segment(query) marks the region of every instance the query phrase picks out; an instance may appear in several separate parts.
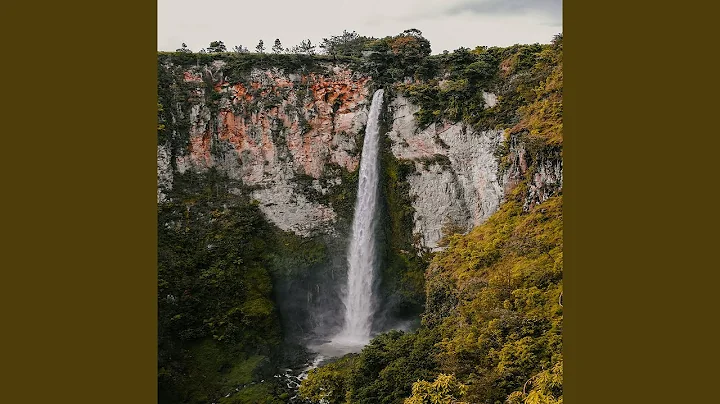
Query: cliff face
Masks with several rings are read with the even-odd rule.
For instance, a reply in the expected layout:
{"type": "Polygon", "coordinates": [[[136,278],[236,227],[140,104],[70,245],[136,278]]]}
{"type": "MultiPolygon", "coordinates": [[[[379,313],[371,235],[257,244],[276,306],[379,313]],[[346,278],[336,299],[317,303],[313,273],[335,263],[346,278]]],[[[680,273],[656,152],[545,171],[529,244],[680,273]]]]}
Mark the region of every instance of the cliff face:
{"type": "Polygon", "coordinates": [[[454,124],[432,125],[424,129],[418,127],[413,114],[420,109],[400,95],[390,104],[393,111],[392,130],[387,134],[393,142],[392,152],[397,158],[414,161],[415,173],[408,179],[414,211],[414,233],[420,236],[420,245],[436,251],[444,225],[451,225],[466,231],[479,224],[496,211],[503,197],[503,189],[497,174],[498,164],[494,153],[503,140],[503,133],[499,130],[477,132],[459,123],[454,124]]]}
{"type": "MultiPolygon", "coordinates": [[[[184,82],[198,86],[193,90],[198,97],[192,102],[189,117],[189,146],[187,155],[176,156],[177,171],[182,172],[189,169],[202,170],[212,167],[220,168],[230,176],[253,188],[252,197],[258,200],[262,210],[277,227],[305,236],[318,232],[332,233],[336,215],[333,207],[310,200],[300,188],[297,179],[311,177],[314,190],[324,195],[343,180],[339,177],[325,178],[326,167],[331,166],[351,172],[357,170],[360,158],[357,141],[362,134],[367,120],[368,100],[367,77],[359,76],[340,66],[332,66],[326,75],[310,74],[285,74],[273,69],[266,70],[252,69],[247,87],[241,83],[231,85],[222,77],[217,76],[213,91],[221,97],[216,111],[206,104],[203,74],[214,76],[223,66],[219,63],[213,66],[216,70],[197,71],[193,69],[184,72],[184,82]]],[[[162,144],[158,147],[159,187],[171,186],[171,165],[168,161],[168,147],[162,144]]]]}
{"type": "MultiPolygon", "coordinates": [[[[310,394],[325,395],[325,377],[335,390],[338,370],[345,376],[337,399],[361,402],[383,396],[398,402],[411,395],[413,383],[445,373],[470,386],[466,402],[518,402],[548,388],[523,381],[562,378],[561,336],[562,256],[562,35],[549,44],[467,49],[431,56],[429,42],[415,29],[381,39],[343,37],[323,55],[227,52],[195,53],[184,51],[158,54],[158,230],[159,384],[167,402],[243,401],[249,390],[228,394],[247,382],[238,374],[260,362],[239,352],[265,355],[275,349],[298,359],[292,344],[310,345],[327,339],[342,328],[347,245],[359,178],[359,166],[371,95],[376,88],[386,89],[381,118],[381,177],[377,237],[378,280],[373,330],[380,333],[391,329],[420,327],[412,333],[383,333],[356,363],[334,362],[332,372],[310,376],[310,394]],[[380,353],[385,364],[368,369],[363,364],[376,362],[380,353]],[[523,361],[530,351],[537,360],[523,361]]],[[[270,397],[282,390],[257,392],[270,397]]],[[[551,397],[562,397],[556,385],[551,397]]]]}
{"type": "MultiPolygon", "coordinates": [[[[189,109],[177,106],[174,116],[186,120],[189,135],[187,151],[173,156],[167,143],[158,145],[158,202],[164,198],[163,190],[172,186],[173,171],[204,170],[214,166],[252,189],[251,194],[267,217],[280,228],[304,236],[337,233],[338,207],[318,196],[328,195],[343,187],[343,174],[356,172],[359,164],[363,134],[368,115],[370,78],[352,71],[347,66],[327,64],[321,73],[286,73],[278,69],[252,69],[244,83],[231,84],[223,74],[225,62],[217,61],[211,66],[183,68],[182,80],[188,94],[189,109]]],[[[528,153],[523,144],[508,139],[507,152],[508,167],[500,169],[496,150],[506,142],[503,130],[476,131],[461,123],[433,124],[425,128],[419,127],[414,114],[420,109],[399,93],[386,101],[391,121],[388,134],[395,158],[413,162],[416,171],[407,178],[414,212],[413,232],[419,248],[438,250],[445,225],[464,232],[482,223],[498,209],[504,197],[528,171],[528,153]]],[[[545,159],[538,162],[526,199],[526,207],[542,202],[562,188],[562,159],[545,159]]],[[[494,108],[498,102],[497,95],[484,92],[485,108],[494,108]]]]}

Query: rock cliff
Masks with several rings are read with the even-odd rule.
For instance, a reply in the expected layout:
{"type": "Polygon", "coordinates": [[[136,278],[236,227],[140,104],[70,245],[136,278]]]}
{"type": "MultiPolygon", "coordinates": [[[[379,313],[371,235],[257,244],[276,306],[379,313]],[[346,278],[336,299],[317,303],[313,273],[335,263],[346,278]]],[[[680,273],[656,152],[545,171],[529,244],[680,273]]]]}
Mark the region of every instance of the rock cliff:
{"type": "Polygon", "coordinates": [[[431,125],[424,129],[418,128],[414,116],[420,107],[413,105],[403,96],[397,96],[392,103],[392,130],[387,134],[393,142],[392,152],[397,158],[414,161],[415,173],[408,179],[414,211],[414,233],[420,236],[421,245],[432,250],[437,249],[444,225],[456,226],[465,231],[481,223],[498,209],[503,196],[503,190],[498,175],[498,162],[494,154],[503,137],[502,130],[476,132],[460,123],[431,125]]]}
{"type": "MultiPolygon", "coordinates": [[[[189,141],[188,154],[176,156],[177,171],[182,172],[189,169],[200,170],[215,166],[227,172],[231,178],[241,180],[243,184],[253,188],[252,197],[258,200],[263,211],[278,227],[306,236],[316,232],[332,232],[336,214],[332,207],[310,200],[300,187],[296,179],[311,176],[313,188],[322,194],[327,193],[333,185],[340,185],[341,177],[324,178],[327,166],[331,165],[349,171],[356,171],[360,157],[356,139],[362,135],[367,119],[368,101],[367,78],[354,74],[343,66],[330,66],[326,75],[308,74],[285,74],[276,69],[252,69],[247,86],[240,83],[231,85],[222,77],[217,77],[212,91],[220,94],[219,108],[214,112],[205,100],[207,88],[203,86],[203,74],[214,76],[223,64],[215,64],[215,70],[197,71],[192,69],[184,73],[184,82],[198,85],[192,89],[198,97],[191,102],[189,118],[189,141]]],[[[167,161],[168,145],[159,145],[158,149],[159,187],[171,186],[170,165],[167,161]]]]}
{"type": "MultiPolygon", "coordinates": [[[[278,68],[251,69],[244,81],[232,84],[224,74],[224,62],[218,60],[210,66],[183,67],[181,75],[187,98],[187,106],[176,105],[173,119],[187,120],[187,151],[173,155],[168,144],[158,145],[158,202],[164,198],[163,189],[172,186],[173,173],[217,167],[252,190],[251,194],[267,217],[280,228],[304,236],[336,233],[338,207],[317,196],[328,195],[344,185],[341,173],[353,173],[358,168],[369,103],[369,77],[352,71],[347,65],[325,64],[321,72],[286,72],[278,68]]],[[[413,233],[420,249],[437,250],[445,225],[464,232],[480,224],[498,209],[505,195],[528,169],[525,145],[510,141],[508,157],[511,164],[501,172],[496,151],[507,140],[503,130],[476,131],[461,123],[442,123],[419,128],[414,114],[420,109],[399,93],[388,101],[389,137],[395,158],[413,162],[416,171],[407,178],[414,215],[413,233]]],[[[528,191],[526,205],[542,202],[562,187],[562,159],[540,160],[528,191]]],[[[486,108],[494,108],[499,98],[491,92],[482,93],[486,108]]]]}

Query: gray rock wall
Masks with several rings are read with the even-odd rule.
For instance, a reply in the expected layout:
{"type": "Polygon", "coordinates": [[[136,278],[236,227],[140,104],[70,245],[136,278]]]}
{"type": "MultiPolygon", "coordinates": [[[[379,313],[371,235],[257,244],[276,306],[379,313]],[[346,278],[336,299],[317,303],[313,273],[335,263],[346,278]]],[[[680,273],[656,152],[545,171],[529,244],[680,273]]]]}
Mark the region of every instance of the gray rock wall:
{"type": "Polygon", "coordinates": [[[422,246],[437,251],[443,225],[450,224],[468,230],[484,221],[498,209],[503,197],[503,188],[498,173],[498,162],[493,154],[504,138],[501,131],[476,132],[460,124],[432,125],[424,129],[418,128],[413,114],[420,108],[399,95],[391,104],[393,115],[392,130],[387,134],[393,142],[392,151],[397,158],[414,161],[417,172],[409,178],[415,216],[414,232],[421,237],[422,246]]]}

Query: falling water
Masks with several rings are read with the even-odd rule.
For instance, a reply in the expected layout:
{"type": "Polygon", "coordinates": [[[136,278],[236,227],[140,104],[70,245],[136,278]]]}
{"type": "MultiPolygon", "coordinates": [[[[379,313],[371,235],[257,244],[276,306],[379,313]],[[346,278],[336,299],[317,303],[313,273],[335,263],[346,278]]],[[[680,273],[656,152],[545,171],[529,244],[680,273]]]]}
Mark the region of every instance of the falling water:
{"type": "Polygon", "coordinates": [[[345,320],[344,327],[335,340],[343,341],[352,344],[364,344],[369,342],[374,308],[373,289],[375,264],[376,260],[375,229],[377,220],[376,213],[378,200],[379,164],[378,156],[379,146],[379,119],[383,98],[383,90],[379,89],[374,93],[365,134],[360,165],[359,183],[352,228],[352,237],[348,253],[348,267],[347,294],[345,298],[345,320]]]}

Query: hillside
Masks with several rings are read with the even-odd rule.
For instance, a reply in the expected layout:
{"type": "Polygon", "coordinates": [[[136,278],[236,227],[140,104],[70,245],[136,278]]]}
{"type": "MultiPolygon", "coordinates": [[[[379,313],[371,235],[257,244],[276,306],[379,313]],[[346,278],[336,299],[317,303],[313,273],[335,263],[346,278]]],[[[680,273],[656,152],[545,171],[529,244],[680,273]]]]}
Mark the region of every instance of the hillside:
{"type": "Polygon", "coordinates": [[[309,358],[304,346],[309,340],[326,338],[341,326],[340,288],[346,269],[345,255],[358,183],[358,170],[371,93],[384,87],[386,108],[381,117],[381,196],[378,307],[374,330],[403,329],[380,334],[359,354],[352,354],[311,372],[299,391],[306,397],[334,402],[429,402],[422,392],[447,391],[468,402],[561,402],[562,354],[562,36],[549,45],[518,45],[507,48],[477,47],[431,57],[429,43],[418,31],[410,30],[396,36],[377,39],[358,36],[330,47],[327,55],[174,52],[158,54],[159,385],[161,402],[287,402],[294,392],[274,378],[280,368],[298,366],[309,358]]]}

